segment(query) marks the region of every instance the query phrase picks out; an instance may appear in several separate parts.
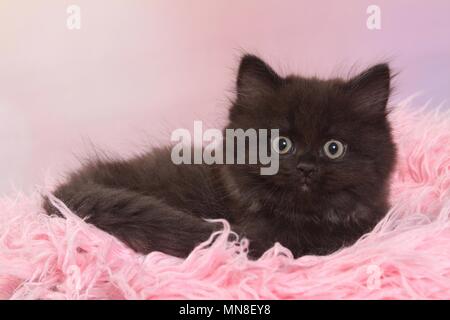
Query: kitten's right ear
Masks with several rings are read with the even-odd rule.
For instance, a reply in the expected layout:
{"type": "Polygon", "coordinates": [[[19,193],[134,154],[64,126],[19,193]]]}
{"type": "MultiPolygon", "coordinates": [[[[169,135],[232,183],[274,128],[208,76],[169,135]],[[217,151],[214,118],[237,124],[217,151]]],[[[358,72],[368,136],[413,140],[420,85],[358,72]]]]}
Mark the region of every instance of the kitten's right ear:
{"type": "Polygon", "coordinates": [[[281,77],[268,65],[261,59],[254,55],[247,54],[242,57],[239,68],[237,80],[237,91],[238,97],[247,98],[254,98],[258,96],[274,89],[281,83],[281,77]]]}
{"type": "Polygon", "coordinates": [[[368,114],[380,113],[384,115],[391,90],[391,72],[388,64],[382,63],[371,67],[347,82],[347,87],[356,103],[358,108],[368,114]]]}

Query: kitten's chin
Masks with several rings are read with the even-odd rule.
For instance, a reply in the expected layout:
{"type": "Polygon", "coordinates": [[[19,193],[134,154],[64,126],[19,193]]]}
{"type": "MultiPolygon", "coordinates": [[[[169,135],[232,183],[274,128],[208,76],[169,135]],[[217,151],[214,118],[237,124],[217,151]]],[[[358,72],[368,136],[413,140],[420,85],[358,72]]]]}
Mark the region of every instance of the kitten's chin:
{"type": "Polygon", "coordinates": [[[300,186],[300,191],[304,193],[308,193],[311,192],[311,188],[309,184],[303,183],[300,186]]]}

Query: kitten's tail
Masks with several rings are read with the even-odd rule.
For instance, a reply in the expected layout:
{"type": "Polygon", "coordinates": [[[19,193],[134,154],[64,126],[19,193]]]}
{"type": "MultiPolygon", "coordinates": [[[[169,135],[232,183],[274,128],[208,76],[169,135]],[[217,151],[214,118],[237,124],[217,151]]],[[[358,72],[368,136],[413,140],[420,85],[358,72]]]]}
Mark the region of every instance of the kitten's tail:
{"type": "MultiPolygon", "coordinates": [[[[154,251],[160,251],[178,257],[186,257],[196,245],[207,240],[213,232],[221,229],[220,224],[212,223],[178,210],[151,196],[147,196],[136,192],[125,189],[112,188],[94,183],[89,183],[78,186],[70,185],[63,185],[56,190],[54,195],[61,200],[75,213],[89,222],[120,239],[136,251],[143,253],[154,251]]],[[[48,197],[44,197],[43,206],[47,213],[61,216],[61,214],[48,197]]]]}

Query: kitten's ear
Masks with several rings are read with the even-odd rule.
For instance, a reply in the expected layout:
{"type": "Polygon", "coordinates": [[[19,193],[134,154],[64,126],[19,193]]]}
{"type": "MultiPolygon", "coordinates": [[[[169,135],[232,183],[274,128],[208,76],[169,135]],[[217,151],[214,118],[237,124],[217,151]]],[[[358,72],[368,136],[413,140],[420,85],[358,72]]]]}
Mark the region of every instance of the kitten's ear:
{"type": "Polygon", "coordinates": [[[350,80],[346,84],[347,90],[349,90],[356,107],[367,113],[380,113],[385,114],[387,104],[391,90],[391,73],[388,64],[384,63],[373,66],[350,80]]]}
{"type": "Polygon", "coordinates": [[[275,89],[281,82],[281,78],[272,68],[259,58],[253,55],[246,54],[242,57],[239,68],[237,80],[237,89],[238,97],[255,97],[265,92],[275,89]]]}

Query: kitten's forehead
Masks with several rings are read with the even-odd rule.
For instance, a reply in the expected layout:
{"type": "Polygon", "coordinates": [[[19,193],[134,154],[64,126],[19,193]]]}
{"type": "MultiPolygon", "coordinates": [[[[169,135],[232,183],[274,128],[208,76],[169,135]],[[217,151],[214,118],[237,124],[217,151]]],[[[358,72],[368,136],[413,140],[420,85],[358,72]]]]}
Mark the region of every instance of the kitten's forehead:
{"type": "Polygon", "coordinates": [[[282,97],[283,108],[289,120],[290,125],[297,133],[305,135],[305,139],[312,140],[332,125],[333,122],[339,121],[342,116],[346,111],[346,98],[345,94],[340,88],[340,82],[332,80],[324,81],[313,79],[304,80],[302,79],[291,79],[280,93],[282,97]]]}
{"type": "Polygon", "coordinates": [[[305,79],[299,78],[287,84],[285,88],[293,97],[300,101],[313,107],[326,107],[329,102],[340,100],[343,96],[342,82],[338,80],[305,79]]]}

